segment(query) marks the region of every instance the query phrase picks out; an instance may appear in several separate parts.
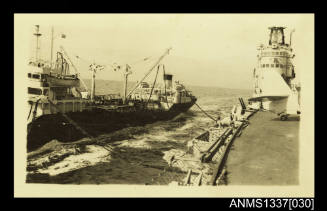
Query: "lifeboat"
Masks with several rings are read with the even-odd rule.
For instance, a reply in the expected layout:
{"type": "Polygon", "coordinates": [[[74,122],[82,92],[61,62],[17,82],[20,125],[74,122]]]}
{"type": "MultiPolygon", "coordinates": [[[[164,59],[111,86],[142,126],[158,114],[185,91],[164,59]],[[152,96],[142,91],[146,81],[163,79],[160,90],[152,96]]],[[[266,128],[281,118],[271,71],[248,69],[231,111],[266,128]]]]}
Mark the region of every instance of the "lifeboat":
{"type": "Polygon", "coordinates": [[[47,77],[47,81],[51,87],[79,87],[80,85],[80,80],[75,76],[74,75],[70,76],[59,76],[61,77],[51,76],[51,75],[47,77]]]}

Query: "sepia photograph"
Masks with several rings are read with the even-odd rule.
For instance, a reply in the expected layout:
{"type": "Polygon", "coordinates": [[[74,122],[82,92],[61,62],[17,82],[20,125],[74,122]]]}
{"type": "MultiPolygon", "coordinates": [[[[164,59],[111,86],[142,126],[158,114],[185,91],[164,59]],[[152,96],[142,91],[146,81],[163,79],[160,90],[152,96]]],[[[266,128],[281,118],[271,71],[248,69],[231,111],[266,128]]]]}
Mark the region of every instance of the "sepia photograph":
{"type": "Polygon", "coordinates": [[[149,13],[77,14],[16,14],[14,16],[14,160],[15,197],[71,196],[136,197],[160,196],[187,197],[314,197],[314,14],[266,14],[262,13],[236,14],[149,13]]]}

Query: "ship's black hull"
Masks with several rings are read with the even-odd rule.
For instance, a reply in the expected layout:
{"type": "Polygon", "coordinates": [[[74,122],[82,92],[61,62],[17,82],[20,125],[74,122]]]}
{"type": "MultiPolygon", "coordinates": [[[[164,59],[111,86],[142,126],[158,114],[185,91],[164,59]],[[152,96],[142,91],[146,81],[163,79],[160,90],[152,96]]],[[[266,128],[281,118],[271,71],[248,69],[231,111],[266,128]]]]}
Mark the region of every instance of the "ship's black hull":
{"type": "MultiPolygon", "coordinates": [[[[185,112],[194,105],[195,101],[189,103],[175,104],[167,111],[162,110],[138,109],[127,111],[96,109],[89,111],[67,113],[66,115],[77,123],[77,124],[91,135],[95,136],[116,131],[127,127],[136,126],[140,126],[158,121],[168,120],[172,119],[181,113],[185,112]]],[[[38,118],[28,125],[27,148],[28,151],[34,150],[38,148],[51,140],[56,139],[62,142],[69,142],[77,140],[84,137],[84,135],[72,125],[60,114],[52,114],[50,115],[44,115],[38,118]]]]}

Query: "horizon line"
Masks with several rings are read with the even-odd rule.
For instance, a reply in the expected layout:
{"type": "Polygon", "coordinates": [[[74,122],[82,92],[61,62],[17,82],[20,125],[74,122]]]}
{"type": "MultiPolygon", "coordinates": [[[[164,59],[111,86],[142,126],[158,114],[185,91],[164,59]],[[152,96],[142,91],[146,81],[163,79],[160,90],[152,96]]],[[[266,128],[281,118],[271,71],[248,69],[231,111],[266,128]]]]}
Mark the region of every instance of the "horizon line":
{"type": "MultiPolygon", "coordinates": [[[[247,88],[237,88],[223,87],[208,85],[194,85],[187,83],[185,83],[185,86],[201,87],[206,88],[216,88],[227,89],[242,90],[251,90],[253,89],[247,88]]],[[[108,81],[123,82],[122,80],[102,79],[97,79],[95,80],[108,81]]],[[[79,79],[86,80],[92,80],[89,78],[81,78],[79,79]]],[[[136,81],[130,81],[128,82],[137,83],[137,81],[136,81]]]]}

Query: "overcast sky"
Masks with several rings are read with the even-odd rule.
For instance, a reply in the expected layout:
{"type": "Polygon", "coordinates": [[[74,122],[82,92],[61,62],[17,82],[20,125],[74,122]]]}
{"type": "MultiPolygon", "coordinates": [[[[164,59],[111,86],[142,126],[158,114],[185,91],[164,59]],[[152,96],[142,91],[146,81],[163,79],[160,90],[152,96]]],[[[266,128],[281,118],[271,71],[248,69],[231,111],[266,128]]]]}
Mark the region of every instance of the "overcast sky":
{"type": "MultiPolygon", "coordinates": [[[[121,64],[131,64],[133,73],[129,79],[134,81],[139,80],[156,60],[167,48],[172,47],[172,51],[161,63],[166,64],[166,70],[174,74],[175,80],[179,80],[187,84],[233,88],[239,88],[252,89],[252,71],[256,64],[257,47],[260,43],[267,44],[268,40],[268,26],[286,26],[286,42],[289,43],[289,33],[291,29],[295,29],[292,42],[296,56],[294,60],[297,74],[301,75],[302,71],[313,71],[313,57],[314,41],[313,14],[307,14],[180,14],[88,14],[24,15],[15,15],[15,23],[22,34],[21,38],[29,42],[29,57],[34,56],[35,39],[32,35],[34,29],[34,25],[39,24],[42,35],[41,40],[42,57],[50,60],[50,44],[51,26],[54,26],[55,34],[55,51],[59,45],[63,45],[79,70],[82,78],[90,78],[91,74],[87,71],[89,63],[76,59],[76,55],[89,61],[94,61],[100,64],[111,64],[115,62],[121,64]],[[151,55],[154,60],[146,62],[133,63],[151,55]],[[61,39],[59,34],[64,33],[67,39],[61,39]]],[[[97,78],[112,80],[121,80],[123,75],[108,68],[97,74],[97,78]]]]}

